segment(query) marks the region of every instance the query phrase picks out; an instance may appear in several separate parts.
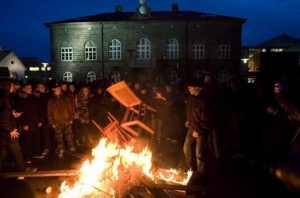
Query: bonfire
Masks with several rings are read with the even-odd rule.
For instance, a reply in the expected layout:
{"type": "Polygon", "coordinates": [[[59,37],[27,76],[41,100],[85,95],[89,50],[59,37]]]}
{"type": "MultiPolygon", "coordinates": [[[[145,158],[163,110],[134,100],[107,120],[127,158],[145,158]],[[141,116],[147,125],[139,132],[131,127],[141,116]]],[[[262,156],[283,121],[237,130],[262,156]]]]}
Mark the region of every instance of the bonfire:
{"type": "Polygon", "coordinates": [[[191,175],[191,172],[187,174],[186,178],[178,177],[178,172],[174,169],[167,170],[156,172],[155,173],[151,163],[152,157],[151,151],[146,147],[139,153],[134,152],[134,146],[127,146],[121,147],[116,143],[108,141],[106,138],[102,138],[97,147],[92,150],[92,158],[84,161],[81,167],[78,171],[78,175],[75,181],[71,182],[64,181],[61,186],[59,198],[63,198],[102,197],[104,198],[109,197],[120,197],[128,192],[135,186],[140,185],[140,179],[144,174],[154,182],[161,180],[171,183],[186,185],[191,175]]]}

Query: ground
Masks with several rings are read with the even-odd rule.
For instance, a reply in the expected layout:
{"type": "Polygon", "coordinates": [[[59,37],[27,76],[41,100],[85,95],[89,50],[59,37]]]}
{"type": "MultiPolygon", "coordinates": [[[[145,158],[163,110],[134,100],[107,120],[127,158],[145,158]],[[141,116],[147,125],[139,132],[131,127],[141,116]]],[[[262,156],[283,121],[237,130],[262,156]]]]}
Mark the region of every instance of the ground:
{"type": "MultiPolygon", "coordinates": [[[[281,197],[290,198],[299,197],[299,195],[289,191],[284,184],[277,180],[267,169],[255,167],[248,167],[247,164],[237,164],[227,171],[216,173],[214,171],[210,171],[205,178],[194,174],[188,185],[199,186],[199,189],[203,189],[196,193],[188,192],[196,197],[221,198],[242,198],[283,198],[281,197]]],[[[63,181],[73,177],[61,176],[59,177],[26,177],[23,181],[29,184],[38,198],[52,198],[57,197],[60,192],[60,186],[63,181]],[[46,187],[51,187],[52,191],[46,194],[46,187]]],[[[162,142],[162,146],[152,146],[156,148],[153,152],[153,166],[160,168],[178,168],[182,160],[180,153],[181,151],[181,147],[178,143],[172,144],[168,142],[162,142]]],[[[34,160],[34,164],[38,169],[38,171],[61,170],[77,169],[82,165],[83,160],[73,155],[66,153],[62,159],[58,159],[53,150],[44,160],[34,160]]]]}

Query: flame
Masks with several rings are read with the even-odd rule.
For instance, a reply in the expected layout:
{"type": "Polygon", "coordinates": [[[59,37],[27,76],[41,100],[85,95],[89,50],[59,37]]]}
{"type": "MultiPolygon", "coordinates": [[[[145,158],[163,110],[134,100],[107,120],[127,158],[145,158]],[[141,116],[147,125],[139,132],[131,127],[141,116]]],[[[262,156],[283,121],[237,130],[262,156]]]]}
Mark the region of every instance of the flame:
{"type": "Polygon", "coordinates": [[[187,185],[187,184],[191,177],[193,172],[190,170],[189,170],[185,173],[180,172],[175,169],[170,169],[168,170],[161,171],[157,174],[156,178],[160,179],[173,184],[187,185]]]}
{"type": "MultiPolygon", "coordinates": [[[[97,147],[92,150],[92,159],[84,161],[81,167],[78,171],[78,175],[75,182],[70,182],[64,181],[61,185],[59,198],[63,198],[100,197],[116,197],[122,195],[131,186],[138,184],[138,179],[136,179],[141,172],[153,180],[156,180],[151,172],[152,164],[151,165],[152,154],[146,146],[140,153],[135,153],[133,150],[134,146],[126,146],[121,148],[117,143],[109,142],[106,138],[102,138],[97,147]]],[[[169,177],[165,177],[159,173],[159,179],[167,181],[177,182],[176,183],[186,185],[192,173],[188,173],[187,179],[181,179],[182,181],[176,180],[177,171],[173,169],[168,173],[169,177]]]]}

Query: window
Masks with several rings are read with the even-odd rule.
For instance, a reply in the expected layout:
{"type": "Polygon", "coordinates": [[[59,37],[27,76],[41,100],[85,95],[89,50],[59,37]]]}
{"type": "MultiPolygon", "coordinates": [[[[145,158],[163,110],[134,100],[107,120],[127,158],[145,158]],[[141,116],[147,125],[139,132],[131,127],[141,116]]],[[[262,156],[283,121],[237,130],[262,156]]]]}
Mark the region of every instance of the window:
{"type": "MultiPolygon", "coordinates": [[[[39,67],[29,67],[29,71],[39,71],[40,69],[39,67]]],[[[41,68],[41,70],[42,69],[44,68],[41,68]]]]}
{"type": "Polygon", "coordinates": [[[196,44],[192,46],[192,58],[195,59],[204,59],[204,45],[198,45],[196,44]]]}
{"type": "Polygon", "coordinates": [[[65,72],[63,75],[63,81],[70,82],[74,81],[72,79],[72,73],[70,72],[65,72]]]}
{"type": "Polygon", "coordinates": [[[85,43],[85,60],[97,60],[97,49],[94,42],[93,41],[89,41],[85,43]]]}
{"type": "Polygon", "coordinates": [[[224,70],[223,70],[219,72],[218,75],[218,81],[221,83],[225,83],[227,81],[228,77],[228,72],[224,70]]]}
{"type": "Polygon", "coordinates": [[[197,78],[201,78],[203,75],[203,70],[198,70],[194,72],[193,75],[193,76],[197,78]]]}
{"type": "Polygon", "coordinates": [[[168,74],[169,80],[176,80],[177,79],[177,75],[176,71],[170,71],[170,72],[169,76],[168,74]]]}
{"type": "Polygon", "coordinates": [[[229,59],[230,57],[230,45],[218,45],[218,59],[229,59]]]}
{"type": "Polygon", "coordinates": [[[281,48],[273,48],[269,51],[274,52],[283,52],[283,49],[281,48]]]}
{"type": "Polygon", "coordinates": [[[112,60],[120,60],[121,58],[121,42],[118,40],[115,39],[111,41],[109,47],[109,59],[112,60]]]}
{"type": "Polygon", "coordinates": [[[66,41],[62,43],[61,46],[61,61],[72,61],[73,59],[73,51],[72,47],[70,47],[66,41]]]}
{"type": "Polygon", "coordinates": [[[96,76],[95,72],[91,71],[89,73],[88,71],[87,78],[87,82],[92,82],[96,80],[96,76]]]}
{"type": "Polygon", "coordinates": [[[170,39],[169,40],[167,44],[167,54],[166,54],[168,59],[176,59],[178,58],[179,50],[178,41],[176,39],[172,38],[170,39]]]}
{"type": "Polygon", "coordinates": [[[111,76],[111,78],[112,78],[114,82],[119,82],[120,80],[120,73],[116,71],[114,71],[111,76]]]}
{"type": "Polygon", "coordinates": [[[142,39],[139,39],[137,46],[137,58],[140,59],[150,59],[150,44],[149,40],[145,38],[140,38],[142,39]]]}

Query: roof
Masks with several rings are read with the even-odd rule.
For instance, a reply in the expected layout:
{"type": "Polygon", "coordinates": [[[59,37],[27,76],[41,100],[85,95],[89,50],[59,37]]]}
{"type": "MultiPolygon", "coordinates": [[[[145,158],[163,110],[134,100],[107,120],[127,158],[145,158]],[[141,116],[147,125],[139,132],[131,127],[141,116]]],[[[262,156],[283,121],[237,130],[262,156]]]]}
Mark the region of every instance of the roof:
{"type": "Polygon", "coordinates": [[[179,11],[175,12],[169,11],[158,11],[152,12],[151,10],[151,17],[146,19],[136,18],[135,17],[134,18],[135,12],[117,12],[105,13],[87,16],[76,18],[60,21],[48,23],[44,24],[48,27],[53,24],[65,23],[88,22],[101,22],[121,21],[148,20],[156,20],[160,21],[173,20],[185,21],[186,20],[211,20],[209,21],[215,20],[232,21],[234,20],[239,22],[242,23],[246,22],[246,19],[219,15],[205,13],[192,11],[179,11]]]}
{"type": "Polygon", "coordinates": [[[23,67],[21,68],[25,70],[25,66],[24,65],[17,56],[14,52],[15,51],[9,50],[0,50],[0,62],[4,60],[7,56],[11,54],[13,56],[16,58],[19,64],[17,65],[21,65],[19,66],[23,67]]]}
{"type": "Polygon", "coordinates": [[[276,47],[285,48],[297,45],[300,45],[300,40],[291,36],[290,36],[286,34],[282,34],[280,35],[275,37],[261,43],[255,46],[258,47],[276,47]]]}
{"type": "Polygon", "coordinates": [[[13,51],[8,51],[0,50],[0,62],[9,54],[13,51]]]}
{"type": "Polygon", "coordinates": [[[43,61],[36,57],[21,57],[19,58],[24,65],[28,67],[29,66],[41,66],[43,62],[43,61]]]}

